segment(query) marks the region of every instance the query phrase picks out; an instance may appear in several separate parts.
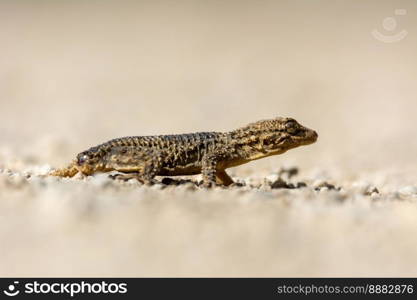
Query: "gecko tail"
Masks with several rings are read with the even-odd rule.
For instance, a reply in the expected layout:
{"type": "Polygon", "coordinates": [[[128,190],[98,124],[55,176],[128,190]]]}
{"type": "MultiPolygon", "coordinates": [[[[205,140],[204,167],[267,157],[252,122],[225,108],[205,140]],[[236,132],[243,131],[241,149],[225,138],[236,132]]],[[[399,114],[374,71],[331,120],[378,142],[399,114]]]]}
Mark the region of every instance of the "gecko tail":
{"type": "Polygon", "coordinates": [[[53,176],[62,177],[72,177],[76,175],[79,171],[76,167],[74,162],[67,167],[54,170],[49,173],[49,175],[53,176]]]}

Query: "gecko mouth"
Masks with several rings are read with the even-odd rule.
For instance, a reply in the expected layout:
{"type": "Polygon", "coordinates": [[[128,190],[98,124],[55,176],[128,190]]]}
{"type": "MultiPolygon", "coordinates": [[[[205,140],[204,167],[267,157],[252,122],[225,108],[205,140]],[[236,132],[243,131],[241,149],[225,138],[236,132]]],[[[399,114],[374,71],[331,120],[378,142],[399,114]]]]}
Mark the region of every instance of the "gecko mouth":
{"type": "Polygon", "coordinates": [[[303,131],[303,133],[301,137],[302,144],[304,145],[308,145],[313,143],[317,141],[318,135],[316,131],[310,129],[306,129],[308,130],[303,131]]]}
{"type": "Polygon", "coordinates": [[[282,144],[286,144],[286,146],[291,147],[295,147],[307,145],[314,143],[317,139],[318,138],[318,134],[313,130],[306,128],[300,128],[295,132],[288,136],[281,137],[279,143],[282,144]]]}
{"type": "Polygon", "coordinates": [[[318,139],[318,134],[313,130],[306,128],[300,128],[295,132],[291,134],[285,134],[281,136],[276,140],[272,139],[267,139],[262,142],[265,152],[274,152],[279,151],[285,148],[294,148],[300,146],[308,145],[313,143],[318,139]]]}

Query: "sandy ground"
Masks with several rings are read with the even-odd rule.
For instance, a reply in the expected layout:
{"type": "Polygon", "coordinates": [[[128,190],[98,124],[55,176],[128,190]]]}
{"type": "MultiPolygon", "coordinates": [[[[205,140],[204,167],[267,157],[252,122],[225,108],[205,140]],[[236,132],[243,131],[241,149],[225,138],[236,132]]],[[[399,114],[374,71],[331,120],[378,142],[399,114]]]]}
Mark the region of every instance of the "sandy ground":
{"type": "Polygon", "coordinates": [[[176,1],[124,1],[0,1],[0,276],[417,276],[417,123],[417,74],[416,1],[176,1]],[[135,181],[116,182],[103,175],[85,178],[63,179],[41,176],[53,168],[63,166],[82,150],[115,137],[214,130],[230,130],[256,120],[288,115],[320,133],[318,143],[229,170],[232,177],[244,186],[203,190],[192,184],[142,186],[135,181]],[[373,29],[390,38],[405,30],[407,35],[392,44],[378,40],[372,34],[373,29]],[[284,173],[281,177],[292,189],[278,184],[278,171],[297,167],[299,173],[291,177],[284,173]]]}

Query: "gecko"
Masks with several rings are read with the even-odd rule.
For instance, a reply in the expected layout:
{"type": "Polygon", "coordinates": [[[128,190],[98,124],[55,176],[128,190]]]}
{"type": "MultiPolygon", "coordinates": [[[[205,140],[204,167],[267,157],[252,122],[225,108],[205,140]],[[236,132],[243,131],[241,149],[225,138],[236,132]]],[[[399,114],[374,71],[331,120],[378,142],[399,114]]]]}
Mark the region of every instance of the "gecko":
{"type": "Polygon", "coordinates": [[[202,174],[204,188],[216,185],[228,186],[234,183],[231,177],[226,173],[226,169],[237,166],[266,157],[282,154],[291,149],[301,146],[312,144],[317,140],[318,135],[315,131],[300,124],[293,118],[278,117],[270,119],[258,121],[228,132],[201,132],[185,134],[142,136],[131,136],[113,139],[82,152],[65,168],[53,170],[50,175],[62,177],[72,177],[78,173],[89,175],[100,172],[119,171],[112,178],[126,181],[133,178],[144,184],[153,184],[155,176],[170,176],[202,174]]]}

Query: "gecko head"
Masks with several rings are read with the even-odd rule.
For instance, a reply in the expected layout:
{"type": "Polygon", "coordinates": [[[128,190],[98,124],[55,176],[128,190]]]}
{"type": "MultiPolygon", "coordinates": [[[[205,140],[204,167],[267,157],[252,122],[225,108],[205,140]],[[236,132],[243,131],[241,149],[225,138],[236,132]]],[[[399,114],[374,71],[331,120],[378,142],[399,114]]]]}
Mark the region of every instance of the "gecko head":
{"type": "Polygon", "coordinates": [[[295,147],[312,144],[317,140],[318,136],[317,132],[298,123],[295,119],[291,118],[283,118],[283,131],[287,136],[287,138],[289,145],[294,145],[295,147]]]}
{"type": "Polygon", "coordinates": [[[314,143],[317,139],[318,135],[315,131],[300,124],[293,118],[285,118],[279,117],[274,119],[264,120],[253,123],[248,126],[253,133],[253,136],[257,137],[256,140],[257,148],[269,155],[282,153],[293,148],[314,143]]]}
{"type": "Polygon", "coordinates": [[[76,159],[76,163],[78,170],[84,174],[88,175],[91,174],[97,170],[100,164],[100,162],[102,155],[101,151],[96,147],[94,147],[82,152],[78,154],[76,159]]]}

